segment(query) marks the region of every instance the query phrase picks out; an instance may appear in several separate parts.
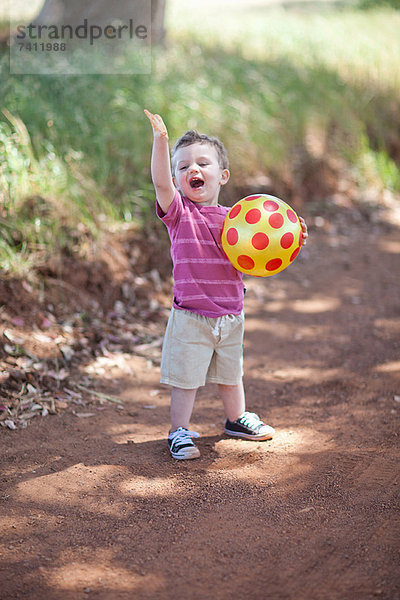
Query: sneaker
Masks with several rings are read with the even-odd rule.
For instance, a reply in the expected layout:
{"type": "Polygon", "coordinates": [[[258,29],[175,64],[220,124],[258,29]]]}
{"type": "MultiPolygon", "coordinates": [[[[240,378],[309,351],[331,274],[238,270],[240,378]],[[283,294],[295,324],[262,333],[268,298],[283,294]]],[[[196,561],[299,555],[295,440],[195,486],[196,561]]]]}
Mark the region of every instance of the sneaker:
{"type": "Polygon", "coordinates": [[[225,426],[225,433],[232,436],[250,440],[267,440],[272,439],[273,435],[275,432],[274,428],[262,422],[256,413],[244,412],[243,415],[234,421],[227,420],[225,426]]]}
{"type": "Polygon", "coordinates": [[[170,451],[173,458],[181,460],[198,458],[200,454],[199,450],[192,441],[193,436],[195,438],[199,437],[199,433],[187,430],[186,428],[178,427],[178,429],[168,435],[168,442],[170,451]]]}

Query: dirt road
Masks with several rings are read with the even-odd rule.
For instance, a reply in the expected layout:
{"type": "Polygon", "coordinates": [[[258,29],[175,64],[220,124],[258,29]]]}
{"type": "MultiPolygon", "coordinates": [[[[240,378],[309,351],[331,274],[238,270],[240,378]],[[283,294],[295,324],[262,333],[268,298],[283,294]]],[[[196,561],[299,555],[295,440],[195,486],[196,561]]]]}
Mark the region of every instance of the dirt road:
{"type": "Polygon", "coordinates": [[[400,235],[397,227],[350,218],[332,225],[320,218],[311,232],[309,243],[291,268],[274,278],[248,280],[245,379],[249,409],[260,413],[277,431],[274,441],[255,443],[229,439],[222,434],[223,414],[214,386],[200,389],[193,417],[193,428],[200,432],[201,459],[181,463],[170,459],[165,440],[168,429],[169,391],[158,384],[158,371],[143,358],[133,357],[128,370],[103,374],[111,394],[120,396],[122,409],[115,404],[99,406],[80,419],[70,411],[34,420],[21,431],[0,430],[1,459],[1,561],[0,596],[3,600],[152,599],[255,599],[356,600],[400,598],[399,521],[398,513],[400,380],[400,235]]]}

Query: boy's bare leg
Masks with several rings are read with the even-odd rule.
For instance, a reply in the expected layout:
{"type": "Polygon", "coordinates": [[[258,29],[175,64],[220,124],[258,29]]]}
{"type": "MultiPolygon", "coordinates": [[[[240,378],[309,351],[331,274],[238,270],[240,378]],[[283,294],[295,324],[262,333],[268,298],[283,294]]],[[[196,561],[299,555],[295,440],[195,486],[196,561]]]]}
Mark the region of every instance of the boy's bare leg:
{"type": "Polygon", "coordinates": [[[172,387],[171,394],[171,406],[170,410],[171,422],[171,432],[174,432],[179,426],[188,429],[196,395],[197,389],[184,389],[172,387]]]}
{"type": "Polygon", "coordinates": [[[225,385],[219,384],[219,389],[223,404],[226,416],[230,421],[234,421],[244,413],[245,409],[245,394],[244,392],[243,383],[235,385],[225,385]]]}

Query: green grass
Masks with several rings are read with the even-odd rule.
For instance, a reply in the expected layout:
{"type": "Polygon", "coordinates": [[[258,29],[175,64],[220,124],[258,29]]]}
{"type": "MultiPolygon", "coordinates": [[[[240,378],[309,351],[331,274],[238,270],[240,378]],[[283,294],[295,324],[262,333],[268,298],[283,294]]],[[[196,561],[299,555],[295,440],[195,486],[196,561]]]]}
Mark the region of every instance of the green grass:
{"type": "Polygon", "coordinates": [[[0,260],[3,273],[12,276],[34,278],[33,267],[45,264],[50,254],[77,247],[77,237],[84,241],[87,236],[95,238],[99,231],[99,209],[111,217],[110,204],[100,193],[94,184],[91,174],[85,181],[83,168],[79,170],[79,175],[74,176],[75,168],[72,157],[66,155],[62,160],[49,140],[35,153],[29,133],[23,121],[3,108],[4,121],[0,123],[0,260]]]}
{"type": "Polygon", "coordinates": [[[83,253],[82,237],[93,237],[112,222],[117,223],[133,219],[141,223],[153,218],[153,193],[149,173],[152,131],[143,113],[144,106],[164,116],[172,141],[190,126],[222,137],[230,156],[232,176],[231,188],[242,184],[244,179],[261,173],[294,186],[304,165],[297,156],[323,160],[338,159],[358,174],[360,185],[368,182],[400,192],[399,166],[392,149],[400,146],[400,12],[387,9],[363,12],[352,8],[333,9],[327,1],[317,13],[314,5],[305,3],[302,10],[263,7],[255,1],[253,10],[245,10],[242,2],[220,4],[206,0],[199,13],[193,0],[169,2],[168,25],[170,34],[167,48],[154,50],[152,76],[9,76],[6,55],[0,64],[0,108],[6,110],[0,117],[0,234],[0,268],[9,276],[29,272],[52,252],[83,253]],[[223,9],[223,19],[214,12],[223,9]]]}

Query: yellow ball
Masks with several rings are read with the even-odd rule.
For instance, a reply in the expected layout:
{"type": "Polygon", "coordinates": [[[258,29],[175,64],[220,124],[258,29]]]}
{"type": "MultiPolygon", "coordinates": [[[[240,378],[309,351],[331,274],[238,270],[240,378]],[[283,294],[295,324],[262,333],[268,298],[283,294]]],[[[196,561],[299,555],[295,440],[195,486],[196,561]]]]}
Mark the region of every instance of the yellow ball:
{"type": "Polygon", "coordinates": [[[255,194],[244,198],[237,202],[230,210],[225,219],[221,238],[223,248],[228,258],[235,268],[244,273],[255,276],[266,277],[277,274],[289,266],[295,259],[300,252],[302,241],[302,231],[299,219],[291,207],[279,198],[264,194],[255,194]]]}

